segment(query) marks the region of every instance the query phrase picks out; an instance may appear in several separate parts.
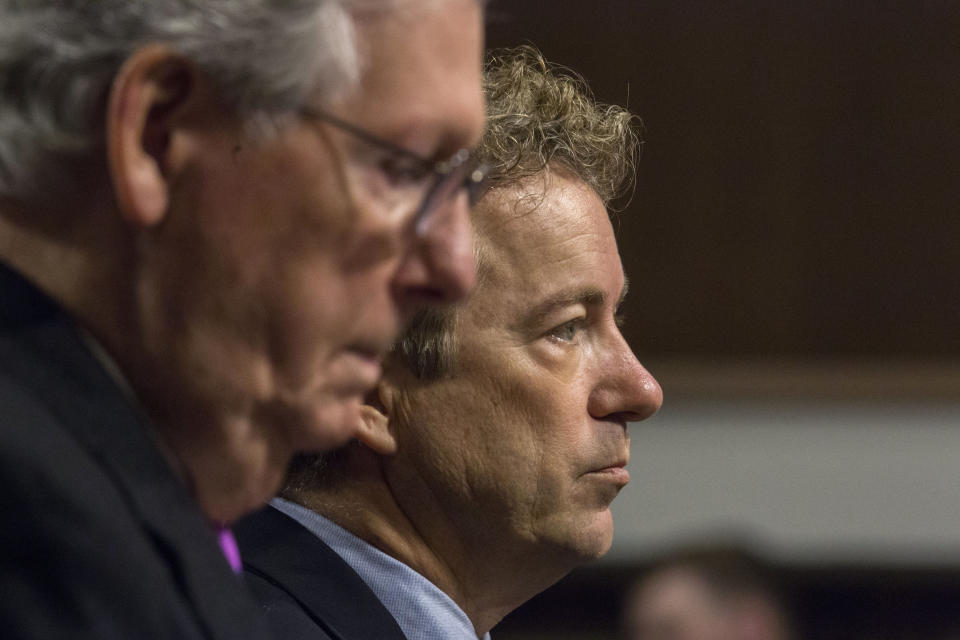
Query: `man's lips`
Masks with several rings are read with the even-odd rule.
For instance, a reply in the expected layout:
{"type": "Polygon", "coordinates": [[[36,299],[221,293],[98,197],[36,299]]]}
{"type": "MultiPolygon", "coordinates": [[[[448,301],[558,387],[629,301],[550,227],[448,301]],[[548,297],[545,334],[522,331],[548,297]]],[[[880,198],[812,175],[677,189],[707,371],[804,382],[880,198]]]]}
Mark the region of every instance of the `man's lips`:
{"type": "Polygon", "coordinates": [[[607,466],[598,468],[588,473],[611,481],[625,485],[630,481],[630,476],[629,472],[626,468],[626,461],[617,461],[607,466]]]}

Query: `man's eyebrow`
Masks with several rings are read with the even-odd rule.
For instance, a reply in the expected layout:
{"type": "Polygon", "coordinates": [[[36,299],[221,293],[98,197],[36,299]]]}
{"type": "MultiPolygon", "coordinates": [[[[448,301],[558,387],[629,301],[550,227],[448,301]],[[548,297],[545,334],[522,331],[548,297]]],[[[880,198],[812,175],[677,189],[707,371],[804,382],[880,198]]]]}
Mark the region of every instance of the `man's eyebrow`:
{"type": "Polygon", "coordinates": [[[606,294],[601,290],[594,288],[582,288],[578,287],[558,291],[539,301],[520,317],[519,327],[524,328],[535,327],[543,324],[549,315],[556,310],[579,304],[586,306],[594,306],[601,305],[606,299],[606,294]]]}
{"type": "MultiPolygon", "coordinates": [[[[520,326],[537,326],[543,323],[550,313],[558,309],[580,304],[586,307],[595,307],[603,305],[607,300],[607,294],[599,288],[590,287],[584,288],[578,287],[561,290],[536,303],[523,317],[520,322],[520,326]]],[[[628,283],[625,277],[624,283],[617,301],[617,308],[622,303],[627,293],[628,283]]]]}

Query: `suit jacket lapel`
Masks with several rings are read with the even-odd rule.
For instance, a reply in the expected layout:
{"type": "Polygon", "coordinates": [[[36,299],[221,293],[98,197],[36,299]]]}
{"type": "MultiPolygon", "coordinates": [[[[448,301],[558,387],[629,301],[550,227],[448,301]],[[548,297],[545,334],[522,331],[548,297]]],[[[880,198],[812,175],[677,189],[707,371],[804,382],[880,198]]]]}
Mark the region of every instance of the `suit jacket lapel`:
{"type": "Polygon", "coordinates": [[[333,637],[343,640],[406,640],[394,618],[354,570],[337,554],[316,536],[293,519],[270,506],[240,521],[235,529],[247,569],[266,578],[288,593],[333,637]]]}

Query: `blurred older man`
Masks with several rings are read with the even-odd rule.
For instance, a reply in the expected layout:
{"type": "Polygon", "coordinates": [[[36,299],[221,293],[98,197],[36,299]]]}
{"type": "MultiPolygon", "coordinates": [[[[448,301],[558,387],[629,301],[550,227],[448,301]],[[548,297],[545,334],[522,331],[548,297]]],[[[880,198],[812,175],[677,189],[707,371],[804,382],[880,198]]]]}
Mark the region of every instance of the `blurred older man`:
{"type": "Polygon", "coordinates": [[[353,434],[363,395],[379,380],[381,356],[417,307],[461,299],[475,280],[467,204],[482,175],[470,151],[484,129],[481,86],[482,10],[479,0],[102,0],[86,2],[0,0],[0,478],[4,495],[0,543],[0,624],[4,637],[239,638],[258,636],[254,612],[229,565],[240,566],[226,523],[263,504],[278,489],[292,453],[336,446],[353,434]]]}
{"type": "Polygon", "coordinates": [[[611,501],[628,482],[629,422],[646,419],[661,406],[661,388],[638,361],[620,333],[617,312],[627,288],[606,206],[633,171],[637,140],[630,114],[620,108],[595,104],[580,81],[550,69],[534,51],[524,49],[495,57],[486,74],[489,123],[480,154],[491,166],[492,188],[475,208],[479,285],[463,308],[421,314],[386,363],[385,376],[367,408],[355,442],[333,456],[298,461],[283,501],[239,524],[251,582],[275,628],[285,637],[354,640],[482,638],[502,617],[582,563],[604,555],[612,541],[611,501]]]}

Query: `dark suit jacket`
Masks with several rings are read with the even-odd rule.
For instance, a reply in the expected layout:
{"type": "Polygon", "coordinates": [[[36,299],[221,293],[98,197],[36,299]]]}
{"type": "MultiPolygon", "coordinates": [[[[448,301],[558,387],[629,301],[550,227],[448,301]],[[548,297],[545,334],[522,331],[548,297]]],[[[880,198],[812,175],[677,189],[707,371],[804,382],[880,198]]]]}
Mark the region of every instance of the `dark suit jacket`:
{"type": "Polygon", "coordinates": [[[175,476],[153,442],[145,420],[86,347],[68,316],[15,272],[0,264],[0,631],[3,638],[225,639],[263,638],[270,636],[242,579],[231,571],[211,530],[188,491],[175,476]]]}
{"type": "Polygon", "coordinates": [[[277,637],[304,640],[405,640],[403,633],[390,613],[354,570],[314,534],[285,514],[270,506],[238,522],[235,529],[249,583],[277,637]]]}

